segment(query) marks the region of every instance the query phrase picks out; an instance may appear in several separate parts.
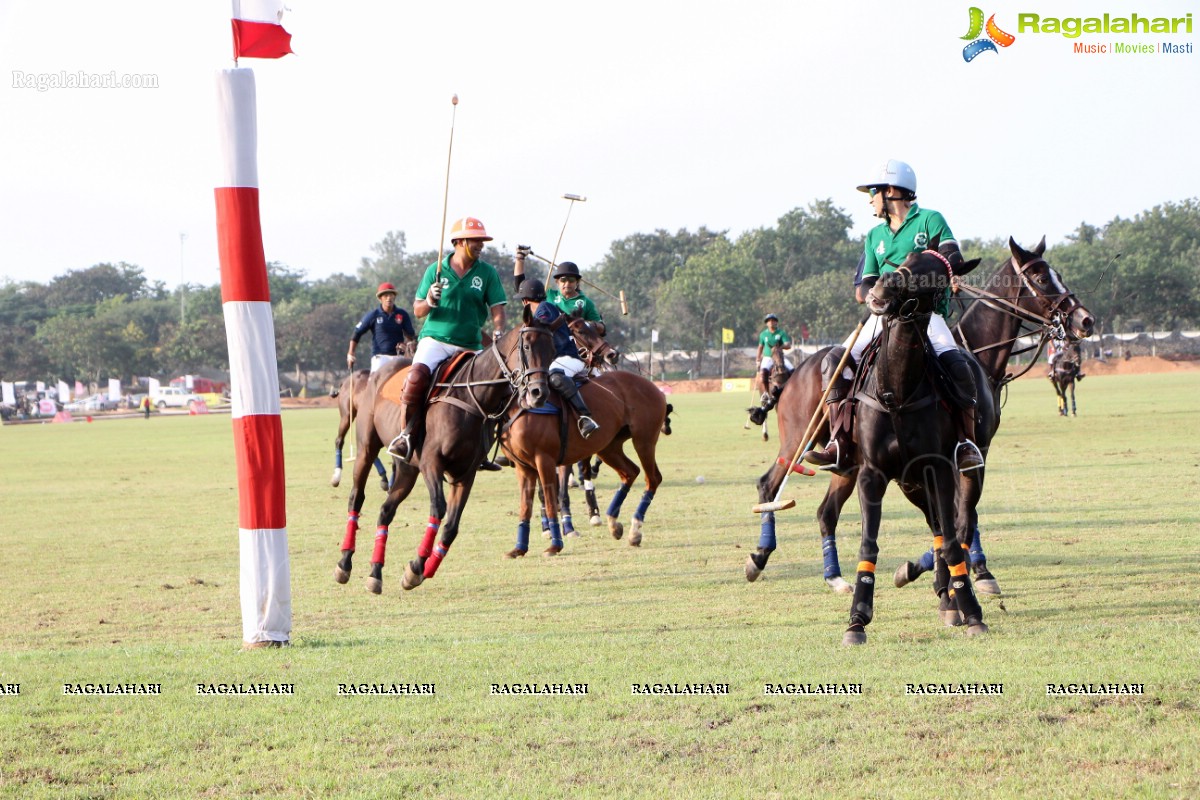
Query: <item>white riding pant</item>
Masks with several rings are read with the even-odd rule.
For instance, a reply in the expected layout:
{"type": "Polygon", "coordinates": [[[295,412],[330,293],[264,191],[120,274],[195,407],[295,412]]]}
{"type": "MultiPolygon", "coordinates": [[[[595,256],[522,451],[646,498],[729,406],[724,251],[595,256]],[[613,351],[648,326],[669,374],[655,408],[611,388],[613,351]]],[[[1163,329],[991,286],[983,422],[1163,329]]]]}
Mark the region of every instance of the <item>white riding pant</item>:
{"type": "MultiPolygon", "coordinates": [[[[760,369],[768,371],[772,370],[774,366],[774,362],[772,357],[768,355],[764,355],[760,363],[760,369]]],[[[788,356],[784,356],[784,363],[789,371],[794,369],[794,365],[788,356]]]]}
{"type": "Polygon", "coordinates": [[[397,359],[401,358],[401,356],[397,356],[380,354],[378,355],[372,355],[370,371],[372,373],[376,372],[386,364],[397,359]]]}
{"type": "MultiPolygon", "coordinates": [[[[945,320],[941,315],[935,313],[930,315],[927,330],[927,334],[936,356],[957,349],[957,344],[945,320]]],[[[857,366],[866,348],[881,332],[882,316],[872,314],[855,341],[848,337],[842,346],[850,349],[851,357],[857,366]]],[[[849,379],[853,377],[853,372],[848,365],[843,372],[843,377],[849,379]]]]}
{"type": "Polygon", "coordinates": [[[587,368],[585,363],[581,360],[577,358],[569,356],[559,356],[550,364],[550,371],[562,371],[569,378],[573,378],[581,373],[586,372],[587,368]]]}
{"type": "Polygon", "coordinates": [[[420,364],[424,365],[433,373],[442,362],[458,353],[465,351],[479,352],[477,350],[441,342],[429,337],[420,340],[413,358],[413,365],[420,364]]]}

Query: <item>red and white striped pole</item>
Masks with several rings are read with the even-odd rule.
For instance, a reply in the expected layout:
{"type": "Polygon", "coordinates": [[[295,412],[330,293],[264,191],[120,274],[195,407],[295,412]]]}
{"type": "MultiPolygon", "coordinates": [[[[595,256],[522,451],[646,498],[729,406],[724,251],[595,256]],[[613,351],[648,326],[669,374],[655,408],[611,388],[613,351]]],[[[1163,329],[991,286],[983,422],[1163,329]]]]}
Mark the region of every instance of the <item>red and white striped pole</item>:
{"type": "Polygon", "coordinates": [[[231,378],[232,416],[239,494],[240,591],[244,646],[248,648],[281,646],[289,641],[292,621],[289,561],[286,522],[284,465],[274,328],[260,222],[257,165],[256,97],[254,75],[251,69],[221,70],[217,76],[218,113],[222,180],[215,192],[222,296],[231,378]]]}

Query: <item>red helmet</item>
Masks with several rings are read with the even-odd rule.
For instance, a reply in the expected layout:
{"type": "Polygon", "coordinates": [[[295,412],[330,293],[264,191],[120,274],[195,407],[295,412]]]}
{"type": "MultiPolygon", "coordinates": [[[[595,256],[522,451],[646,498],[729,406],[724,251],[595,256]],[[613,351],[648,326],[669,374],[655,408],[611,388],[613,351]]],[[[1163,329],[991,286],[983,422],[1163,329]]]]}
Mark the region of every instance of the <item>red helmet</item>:
{"type": "Polygon", "coordinates": [[[379,285],[377,292],[377,298],[381,297],[385,294],[397,295],[397,291],[394,285],[389,282],[384,282],[379,285]]]}
{"type": "Polygon", "coordinates": [[[465,217],[455,221],[451,229],[450,240],[453,241],[461,239],[476,239],[484,241],[490,241],[494,238],[488,235],[484,225],[481,221],[476,218],[470,217],[465,217]]]}

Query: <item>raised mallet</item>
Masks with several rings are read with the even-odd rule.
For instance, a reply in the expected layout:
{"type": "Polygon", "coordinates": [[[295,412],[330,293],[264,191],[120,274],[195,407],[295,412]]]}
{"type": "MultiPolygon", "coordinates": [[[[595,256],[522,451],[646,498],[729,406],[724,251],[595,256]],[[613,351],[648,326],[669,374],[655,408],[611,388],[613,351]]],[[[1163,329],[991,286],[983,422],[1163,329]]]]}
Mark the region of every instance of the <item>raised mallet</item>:
{"type": "MultiPolygon", "coordinates": [[[[553,266],[557,266],[557,257],[569,218],[575,202],[586,202],[587,198],[579,195],[568,193],[563,193],[562,198],[569,201],[568,211],[558,238],[554,252],[553,257],[549,263],[553,266]]],[[[552,281],[552,273],[548,276],[546,285],[548,289],[552,281]]]]}
{"type": "Polygon", "coordinates": [[[450,173],[450,167],[453,144],[456,111],[459,99],[456,93],[452,95],[452,122],[450,132],[443,203],[443,210],[436,271],[436,276],[439,281],[443,256],[446,216],[447,218],[448,192],[450,173]]]}
{"type": "MultiPolygon", "coordinates": [[[[619,296],[613,294],[580,276],[580,282],[619,302],[622,314],[627,316],[629,313],[624,291],[619,289],[619,296]]],[[[558,265],[552,260],[531,251],[527,254],[546,264],[550,267],[547,286],[551,285],[553,273],[558,265]]]]}

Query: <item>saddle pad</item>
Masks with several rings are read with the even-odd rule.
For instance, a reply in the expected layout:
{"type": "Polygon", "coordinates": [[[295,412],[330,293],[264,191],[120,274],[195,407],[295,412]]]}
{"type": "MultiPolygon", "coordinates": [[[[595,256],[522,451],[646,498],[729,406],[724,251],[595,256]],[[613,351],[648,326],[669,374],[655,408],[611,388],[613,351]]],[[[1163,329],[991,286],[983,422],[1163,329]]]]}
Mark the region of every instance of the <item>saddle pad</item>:
{"type": "Polygon", "coordinates": [[[525,409],[525,413],[540,415],[555,415],[560,412],[560,408],[551,401],[547,401],[542,407],[534,409],[525,409]]]}
{"type": "Polygon", "coordinates": [[[397,404],[401,404],[402,389],[410,367],[404,367],[399,370],[383,384],[379,392],[379,397],[383,398],[397,404]]]}
{"type": "MultiPolygon", "coordinates": [[[[440,365],[432,383],[430,398],[442,392],[436,384],[447,380],[459,366],[475,354],[469,351],[463,351],[448,359],[440,365]]],[[[379,392],[379,396],[393,403],[402,404],[402,390],[410,367],[404,367],[387,380],[379,392]]]]}

